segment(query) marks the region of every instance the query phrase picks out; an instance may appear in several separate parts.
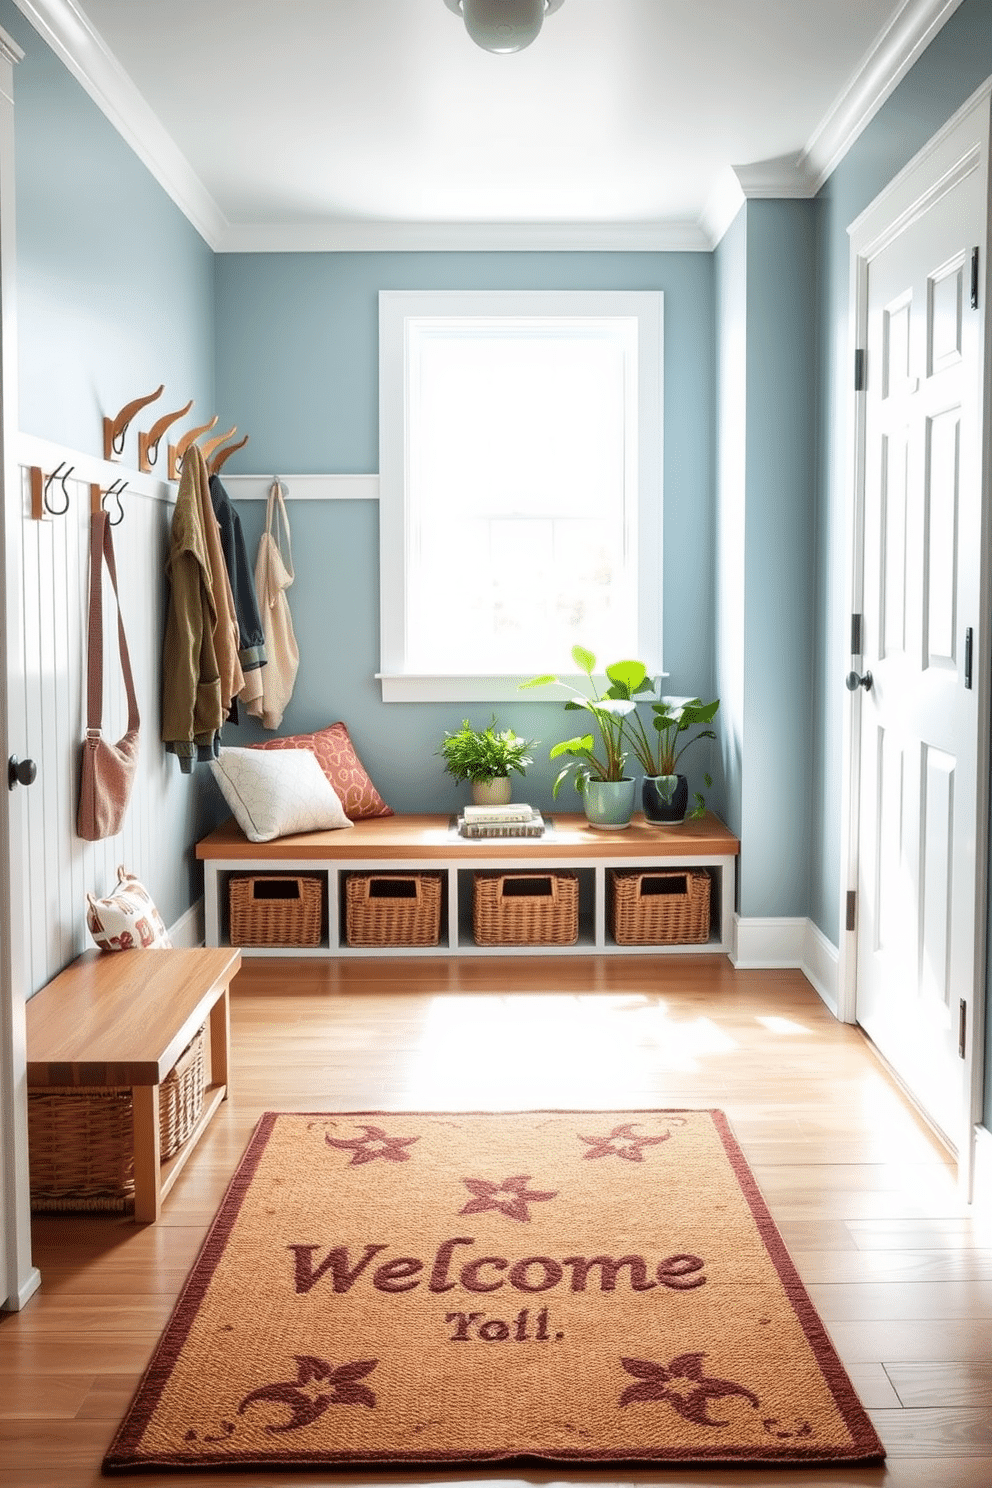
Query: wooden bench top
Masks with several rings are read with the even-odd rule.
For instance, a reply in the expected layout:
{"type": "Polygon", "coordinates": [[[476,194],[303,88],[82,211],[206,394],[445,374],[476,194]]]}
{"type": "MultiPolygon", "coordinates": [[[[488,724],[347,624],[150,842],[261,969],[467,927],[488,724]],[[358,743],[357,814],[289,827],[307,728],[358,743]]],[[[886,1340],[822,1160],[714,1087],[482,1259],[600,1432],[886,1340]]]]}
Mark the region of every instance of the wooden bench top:
{"type": "Polygon", "coordinates": [[[240,950],[227,948],[133,950],[116,953],[87,951],[30,999],[26,1008],[28,1085],[33,1087],[83,1085],[102,1086],[157,1085],[166,1076],[228,986],[240,963],[240,950]]]}
{"type": "Polygon", "coordinates": [[[589,827],[584,815],[550,813],[554,827],[539,838],[463,838],[451,829],[449,815],[411,814],[365,819],[343,829],[291,835],[260,844],[248,841],[232,817],[196,844],[196,857],[205,860],[303,861],[308,860],[423,860],[480,857],[499,859],[523,859],[544,857],[652,860],[667,857],[696,857],[703,859],[737,856],[739,841],[713,813],[672,826],[651,824],[638,813],[626,829],[602,830],[589,827]]]}

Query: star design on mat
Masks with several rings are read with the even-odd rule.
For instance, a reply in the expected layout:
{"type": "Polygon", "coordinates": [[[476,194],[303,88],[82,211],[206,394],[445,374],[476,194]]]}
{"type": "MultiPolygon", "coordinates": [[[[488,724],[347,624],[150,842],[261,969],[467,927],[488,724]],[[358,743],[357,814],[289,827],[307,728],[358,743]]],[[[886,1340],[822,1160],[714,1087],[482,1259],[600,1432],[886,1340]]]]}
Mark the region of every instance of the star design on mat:
{"type": "Polygon", "coordinates": [[[510,1218],[527,1222],[531,1218],[528,1207],[530,1203],[550,1200],[557,1196],[557,1191],[547,1192],[529,1190],[530,1175],[515,1175],[496,1183],[483,1179],[463,1178],[463,1182],[475,1196],[459,1213],[466,1214],[495,1210],[510,1218]]]}
{"type": "Polygon", "coordinates": [[[702,1352],[681,1354],[666,1365],[630,1358],[620,1358],[624,1369],[641,1382],[628,1387],[619,1399],[620,1407],[636,1402],[665,1401],[685,1419],[696,1424],[719,1427],[728,1425],[729,1421],[712,1419],[707,1413],[709,1400],[739,1395],[757,1409],[760,1403],[758,1397],[744,1387],[731,1381],[703,1375],[702,1362],[706,1355],[702,1352]]]}
{"type": "Polygon", "coordinates": [[[265,1431],[274,1434],[302,1429],[317,1420],[331,1404],[361,1404],[374,1409],[377,1397],[367,1386],[357,1383],[377,1366],[378,1360],[356,1361],[334,1368],[324,1360],[311,1355],[294,1355],[297,1365],[297,1378],[293,1381],[282,1381],[258,1388],[244,1397],[238,1407],[239,1416],[251,1405],[258,1402],[272,1402],[290,1408],[290,1418],[281,1424],[266,1424],[265,1431]]]}
{"type": "MultiPolygon", "coordinates": [[[[625,1160],[640,1162],[644,1160],[643,1149],[648,1146],[663,1143],[671,1138],[671,1130],[660,1136],[634,1136],[634,1128],[639,1124],[631,1122],[615,1126],[606,1136],[590,1137],[579,1134],[579,1140],[587,1144],[590,1149],[582,1155],[587,1159],[615,1155],[625,1160]]],[[[674,1124],[685,1124],[678,1119],[674,1124]]]]}
{"type": "Polygon", "coordinates": [[[365,1134],[362,1138],[340,1139],[325,1135],[325,1143],[332,1148],[351,1150],[353,1154],[350,1166],[368,1163],[380,1158],[395,1162],[410,1160],[410,1153],[405,1148],[417,1141],[420,1137],[405,1137],[389,1136],[380,1126],[360,1124],[360,1128],[365,1134]]]}

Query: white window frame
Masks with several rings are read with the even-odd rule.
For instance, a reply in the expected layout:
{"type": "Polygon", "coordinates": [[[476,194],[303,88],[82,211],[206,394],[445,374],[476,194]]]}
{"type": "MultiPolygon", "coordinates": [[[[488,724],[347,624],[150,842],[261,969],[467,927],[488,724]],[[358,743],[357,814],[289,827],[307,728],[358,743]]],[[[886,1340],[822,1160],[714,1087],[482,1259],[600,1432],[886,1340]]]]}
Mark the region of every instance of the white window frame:
{"type": "MultiPolygon", "coordinates": [[[[638,463],[637,502],[638,602],[636,658],[644,661],[651,675],[662,672],[663,477],[663,293],[659,291],[379,291],[380,546],[380,679],[383,702],[437,701],[490,702],[521,700],[518,688],[525,674],[477,675],[417,675],[407,668],[406,625],[408,504],[407,499],[407,322],[416,317],[491,316],[636,317],[638,325],[638,463]]],[[[595,652],[597,637],[581,637],[582,643],[595,652]]],[[[601,657],[603,665],[621,658],[601,657]]]]}

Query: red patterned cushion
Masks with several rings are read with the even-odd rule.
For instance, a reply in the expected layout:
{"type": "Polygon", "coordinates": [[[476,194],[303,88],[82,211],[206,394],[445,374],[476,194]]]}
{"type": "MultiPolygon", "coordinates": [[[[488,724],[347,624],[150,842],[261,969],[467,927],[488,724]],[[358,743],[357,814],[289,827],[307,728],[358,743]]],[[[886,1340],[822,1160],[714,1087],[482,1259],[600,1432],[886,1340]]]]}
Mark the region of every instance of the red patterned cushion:
{"type": "Polygon", "coordinates": [[[323,771],[343,805],[345,813],[350,820],[393,815],[393,810],[383,800],[358,757],[345,724],[336,722],[316,732],[271,740],[250,747],[257,749],[309,749],[314,753],[323,771]]]}

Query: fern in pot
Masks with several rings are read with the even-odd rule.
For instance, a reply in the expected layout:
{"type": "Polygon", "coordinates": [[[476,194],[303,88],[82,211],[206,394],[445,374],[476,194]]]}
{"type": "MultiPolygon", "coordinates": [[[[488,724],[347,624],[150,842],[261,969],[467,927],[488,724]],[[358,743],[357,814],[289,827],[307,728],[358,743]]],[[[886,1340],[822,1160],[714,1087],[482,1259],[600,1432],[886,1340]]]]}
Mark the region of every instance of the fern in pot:
{"type": "Polygon", "coordinates": [[[533,759],[529,752],[537,741],[524,739],[511,729],[499,730],[494,714],[491,723],[483,729],[475,729],[467,718],[456,731],[446,732],[437,752],[444,759],[446,772],[457,782],[467,781],[471,783],[472,800],[474,804],[503,805],[510,801],[512,792],[511,771],[524,776],[533,759]]]}
{"type": "MultiPolygon", "coordinates": [[[[705,810],[705,799],[701,792],[695,792],[692,809],[688,810],[688,778],[677,769],[683,755],[690,746],[699,740],[716,738],[716,732],[709,727],[719,708],[719,698],[705,704],[698,698],[665,697],[653,704],[649,727],[657,735],[654,740],[636,710],[625,718],[625,734],[644,773],[642,800],[645,818],[649,821],[671,824],[702,816],[705,810]]],[[[712,785],[712,778],[707,772],[703,778],[707,789],[712,785]]]]}

